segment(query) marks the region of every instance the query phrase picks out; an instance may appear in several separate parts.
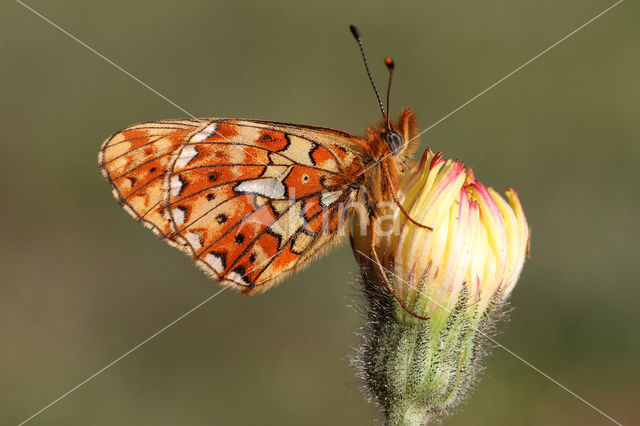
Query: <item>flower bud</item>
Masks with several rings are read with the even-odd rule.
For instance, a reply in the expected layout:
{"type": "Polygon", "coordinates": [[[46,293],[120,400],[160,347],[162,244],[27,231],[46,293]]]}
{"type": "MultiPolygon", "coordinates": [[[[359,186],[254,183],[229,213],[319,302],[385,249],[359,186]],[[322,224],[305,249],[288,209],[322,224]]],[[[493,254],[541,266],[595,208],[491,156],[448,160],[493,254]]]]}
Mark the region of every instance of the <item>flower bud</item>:
{"type": "Polygon", "coordinates": [[[385,410],[391,424],[422,424],[447,412],[461,401],[473,383],[479,369],[478,361],[482,354],[482,341],[501,312],[520,275],[528,249],[529,229],[517,194],[510,187],[506,192],[506,200],[491,188],[487,188],[475,179],[473,172],[460,161],[446,160],[428,149],[419,163],[410,168],[400,179],[398,199],[412,219],[433,229],[426,229],[411,222],[397,206],[392,205],[387,215],[376,220],[375,255],[371,249],[371,228],[364,234],[352,233],[352,247],[361,267],[364,287],[368,302],[369,330],[358,364],[372,394],[385,410]],[[386,273],[386,278],[410,313],[403,309],[386,288],[384,278],[374,260],[376,253],[386,273]],[[411,313],[430,318],[426,321],[416,318],[411,313]]]}

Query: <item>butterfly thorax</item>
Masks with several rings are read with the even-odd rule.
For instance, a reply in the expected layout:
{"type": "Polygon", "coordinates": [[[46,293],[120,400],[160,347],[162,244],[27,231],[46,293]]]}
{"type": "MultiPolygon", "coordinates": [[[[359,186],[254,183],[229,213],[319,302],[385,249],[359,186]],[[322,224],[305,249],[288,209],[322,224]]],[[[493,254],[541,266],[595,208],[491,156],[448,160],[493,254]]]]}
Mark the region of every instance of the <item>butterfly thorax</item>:
{"type": "Polygon", "coordinates": [[[417,144],[415,139],[417,132],[417,126],[415,116],[410,110],[405,108],[401,112],[397,121],[389,120],[388,127],[385,119],[381,120],[376,127],[365,128],[365,138],[367,142],[367,153],[371,160],[369,164],[364,167],[364,180],[363,185],[365,189],[364,199],[372,216],[376,217],[383,214],[385,204],[392,202],[392,190],[398,187],[399,181],[399,176],[407,170],[407,166],[417,144]],[[390,143],[385,133],[392,132],[400,136],[401,144],[397,147],[390,143]]]}

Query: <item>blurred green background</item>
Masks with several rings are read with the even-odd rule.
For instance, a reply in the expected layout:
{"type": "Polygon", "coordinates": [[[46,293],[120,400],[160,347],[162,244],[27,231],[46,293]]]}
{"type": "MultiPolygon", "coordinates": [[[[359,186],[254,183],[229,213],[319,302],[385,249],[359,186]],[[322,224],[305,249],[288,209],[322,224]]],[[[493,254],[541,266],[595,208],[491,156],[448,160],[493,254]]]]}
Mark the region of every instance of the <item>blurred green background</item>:
{"type": "MultiPolygon", "coordinates": [[[[218,290],[189,260],[131,219],[114,200],[97,167],[97,150],[105,137],[131,123],[187,116],[19,4],[8,0],[0,8],[2,166],[0,172],[2,238],[0,248],[0,424],[17,424],[218,290]]],[[[623,424],[639,424],[640,376],[638,246],[640,131],[640,7],[628,0],[424,135],[421,144],[471,164],[480,180],[501,190],[508,185],[517,189],[533,229],[532,256],[512,297],[513,312],[497,340],[623,424]]],[[[355,133],[378,119],[378,110],[347,24],[359,24],[376,80],[383,87],[387,78],[382,58],[391,54],[397,65],[391,111],[409,105],[425,128],[614,3],[602,0],[546,1],[532,0],[355,2],[141,1],[90,2],[30,0],[28,4],[196,116],[248,117],[328,126],[355,133]]],[[[359,300],[355,282],[358,268],[345,245],[266,294],[248,298],[226,291],[32,420],[32,425],[257,425],[354,425],[379,423],[383,416],[364,400],[348,362],[363,320],[353,308],[359,300]]],[[[526,425],[611,424],[604,417],[503,350],[494,349],[483,378],[467,402],[445,425],[522,424],[526,425]]]]}

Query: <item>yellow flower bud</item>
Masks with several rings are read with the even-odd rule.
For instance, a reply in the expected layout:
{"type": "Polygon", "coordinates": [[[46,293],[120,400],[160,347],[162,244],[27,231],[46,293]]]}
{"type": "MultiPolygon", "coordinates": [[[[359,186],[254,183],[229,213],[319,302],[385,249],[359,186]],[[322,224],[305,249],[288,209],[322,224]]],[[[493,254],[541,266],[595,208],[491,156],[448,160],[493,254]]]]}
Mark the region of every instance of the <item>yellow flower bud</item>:
{"type": "Polygon", "coordinates": [[[367,228],[365,233],[352,232],[352,247],[361,267],[364,291],[367,297],[369,324],[356,363],[373,397],[384,409],[389,424],[424,424],[448,412],[463,400],[476,378],[484,352],[482,344],[503,310],[504,303],[516,284],[528,252],[529,228],[517,194],[510,187],[506,192],[506,199],[491,188],[487,188],[476,180],[472,170],[456,160],[447,160],[429,150],[401,177],[397,193],[399,201],[413,220],[433,229],[425,229],[411,222],[398,206],[392,204],[385,210],[389,213],[375,220],[375,254],[371,249],[372,230],[367,228]],[[387,288],[388,283],[407,309],[405,311],[387,288]],[[386,274],[386,283],[374,259],[377,255],[386,274]],[[429,318],[422,321],[414,315],[429,318]]]}
{"type": "MultiPolygon", "coordinates": [[[[507,298],[515,285],[522,269],[527,251],[529,231],[522,207],[515,191],[509,187],[506,192],[506,200],[492,188],[487,188],[475,179],[473,172],[460,161],[443,159],[440,155],[427,150],[419,163],[401,177],[398,197],[411,218],[432,228],[428,230],[411,223],[397,207],[391,205],[391,214],[378,220],[376,251],[398,294],[418,314],[436,319],[441,311],[452,311],[463,293],[469,307],[481,314],[492,300],[507,298]]],[[[364,235],[356,234],[352,236],[356,254],[366,261],[371,255],[369,247],[371,230],[364,235]]]]}

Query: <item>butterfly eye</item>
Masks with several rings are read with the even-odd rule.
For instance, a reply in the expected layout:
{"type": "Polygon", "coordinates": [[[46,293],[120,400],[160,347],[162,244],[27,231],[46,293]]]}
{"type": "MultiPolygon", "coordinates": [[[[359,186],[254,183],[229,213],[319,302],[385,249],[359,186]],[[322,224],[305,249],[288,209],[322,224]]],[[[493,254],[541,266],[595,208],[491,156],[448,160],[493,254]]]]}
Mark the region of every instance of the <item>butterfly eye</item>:
{"type": "Polygon", "coordinates": [[[386,142],[391,151],[395,154],[402,147],[403,143],[402,139],[399,134],[393,131],[387,131],[380,134],[386,142]]]}

